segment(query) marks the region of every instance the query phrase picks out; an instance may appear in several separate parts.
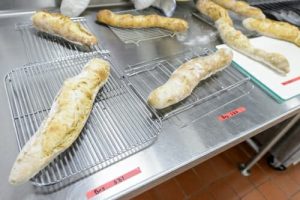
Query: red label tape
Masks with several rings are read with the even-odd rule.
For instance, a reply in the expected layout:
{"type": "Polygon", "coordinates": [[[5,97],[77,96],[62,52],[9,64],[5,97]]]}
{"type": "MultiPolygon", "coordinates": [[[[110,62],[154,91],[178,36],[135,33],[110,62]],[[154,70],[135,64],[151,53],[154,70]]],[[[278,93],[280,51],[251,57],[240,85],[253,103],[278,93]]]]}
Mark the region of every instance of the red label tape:
{"type": "Polygon", "coordinates": [[[280,83],[284,86],[285,86],[289,84],[293,83],[297,81],[300,81],[300,76],[298,77],[296,77],[287,81],[280,83]]]}
{"type": "Polygon", "coordinates": [[[130,171],[125,174],[114,179],[98,187],[91,190],[86,193],[87,199],[90,199],[99,194],[112,187],[116,186],[116,185],[121,183],[126,180],[140,173],[141,173],[141,171],[139,167],[130,171]]]}
{"type": "Polygon", "coordinates": [[[233,117],[241,113],[246,111],[246,108],[244,107],[241,107],[237,108],[227,113],[223,114],[219,116],[218,115],[218,120],[223,121],[224,121],[233,117]]]}

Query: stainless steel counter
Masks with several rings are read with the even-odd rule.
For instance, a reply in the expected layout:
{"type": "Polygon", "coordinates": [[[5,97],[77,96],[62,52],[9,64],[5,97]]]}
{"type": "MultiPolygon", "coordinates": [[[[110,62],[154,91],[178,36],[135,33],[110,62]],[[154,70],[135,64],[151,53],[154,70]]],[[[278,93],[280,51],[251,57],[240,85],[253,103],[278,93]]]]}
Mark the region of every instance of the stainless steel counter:
{"type": "MultiPolygon", "coordinates": [[[[0,86],[0,119],[1,129],[0,152],[0,199],[85,199],[86,192],[135,168],[140,167],[141,173],[105,191],[98,196],[99,199],[105,199],[128,198],[136,195],[164,181],[245,140],[278,123],[300,111],[300,97],[294,98],[281,104],[279,104],[259,88],[254,85],[248,94],[229,103],[225,102],[222,107],[211,109],[208,104],[207,111],[200,110],[199,105],[193,109],[193,114],[199,112],[194,121],[186,120],[190,111],[178,118],[171,118],[163,122],[163,128],[156,142],[148,148],[111,166],[68,186],[51,193],[46,193],[34,187],[29,183],[16,187],[10,186],[7,181],[10,169],[17,155],[17,145],[3,82],[0,86]],[[216,118],[221,114],[225,113],[243,105],[248,110],[234,118],[221,122],[216,118]]],[[[142,42],[139,46],[131,45],[125,45],[106,27],[95,23],[96,10],[89,10],[86,14],[89,25],[103,44],[112,53],[112,58],[122,70],[128,65],[179,52],[194,45],[208,47],[214,47],[220,41],[208,41],[200,37],[204,34],[210,34],[215,31],[209,26],[190,16],[191,28],[187,35],[177,38],[166,38],[142,42]],[[177,40],[185,40],[180,42],[177,40]]],[[[24,12],[17,15],[7,15],[0,17],[0,77],[3,81],[5,75],[13,68],[27,63],[25,51],[20,36],[14,29],[14,25],[18,22],[29,20],[31,13],[24,12]]],[[[191,14],[190,10],[181,7],[176,13],[187,17],[191,14]]]]}

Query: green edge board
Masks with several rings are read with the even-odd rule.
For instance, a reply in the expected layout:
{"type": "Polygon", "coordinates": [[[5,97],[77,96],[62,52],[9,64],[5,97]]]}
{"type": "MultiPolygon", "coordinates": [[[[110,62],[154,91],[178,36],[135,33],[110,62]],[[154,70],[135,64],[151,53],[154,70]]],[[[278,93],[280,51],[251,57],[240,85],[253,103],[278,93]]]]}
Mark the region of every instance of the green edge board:
{"type": "MultiPolygon", "coordinates": [[[[284,99],[279,96],[274,92],[270,89],[264,84],[257,79],[249,73],[244,69],[237,63],[234,60],[233,62],[233,66],[243,74],[250,77],[253,81],[255,83],[265,91],[279,103],[283,103],[285,100],[285,99],[284,99]]],[[[289,99],[286,99],[286,101],[287,100],[289,99]]]]}

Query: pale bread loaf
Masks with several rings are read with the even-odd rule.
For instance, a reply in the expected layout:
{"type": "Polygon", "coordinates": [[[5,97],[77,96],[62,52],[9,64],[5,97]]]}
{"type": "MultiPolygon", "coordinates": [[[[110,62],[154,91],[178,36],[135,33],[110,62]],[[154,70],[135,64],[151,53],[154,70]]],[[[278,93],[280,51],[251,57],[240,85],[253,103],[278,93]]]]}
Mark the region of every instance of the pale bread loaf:
{"type": "Polygon", "coordinates": [[[100,10],[97,14],[97,20],[102,23],[112,26],[123,28],[152,28],[154,27],[166,29],[175,32],[183,32],[187,30],[188,28],[188,22],[182,19],[176,18],[165,17],[158,15],[154,14],[148,15],[142,15],[120,14],[116,14],[109,10],[100,10]]]}
{"type": "Polygon", "coordinates": [[[196,7],[200,13],[201,12],[204,15],[211,19],[214,22],[221,18],[222,18],[228,23],[231,25],[233,25],[233,23],[229,15],[227,10],[210,0],[198,0],[196,7]]]}
{"type": "Polygon", "coordinates": [[[298,46],[300,46],[300,32],[298,28],[286,22],[282,22],[276,21],[269,19],[260,19],[248,18],[244,20],[243,19],[243,23],[244,27],[252,31],[255,31],[263,35],[291,42],[297,45],[298,46]]]}
{"type": "Polygon", "coordinates": [[[288,73],[290,70],[289,63],[287,59],[282,54],[270,52],[267,52],[264,50],[253,47],[248,38],[242,33],[226,23],[227,22],[222,19],[220,19],[216,22],[216,26],[222,39],[227,45],[241,53],[253,59],[262,63],[280,73],[284,75],[288,73]]]}
{"type": "Polygon", "coordinates": [[[32,20],[33,25],[37,30],[48,33],[48,34],[57,36],[62,38],[72,43],[84,46],[92,46],[96,44],[97,44],[97,38],[85,28],[80,24],[76,22],[74,22],[68,17],[58,13],[50,13],[43,11],[38,11],[33,15],[31,20],[32,20]]]}
{"type": "Polygon", "coordinates": [[[243,1],[227,0],[211,0],[213,1],[221,6],[234,12],[242,16],[249,17],[257,18],[260,19],[264,19],[265,17],[265,16],[261,9],[260,9],[256,7],[250,6],[247,2],[243,1]]]}
{"type": "Polygon", "coordinates": [[[212,0],[212,1],[221,6],[227,9],[233,8],[236,2],[236,0],[212,0]]]}
{"type": "Polygon", "coordinates": [[[198,85],[200,81],[205,79],[228,66],[232,60],[232,51],[228,49],[224,48],[219,50],[211,55],[202,57],[195,58],[183,64],[172,73],[168,81],[163,85],[157,88],[151,92],[148,98],[148,104],[157,109],[162,109],[179,102],[189,96],[192,92],[194,88],[198,85]]]}
{"type": "Polygon", "coordinates": [[[25,145],[17,157],[10,174],[9,178],[9,182],[15,185],[23,183],[27,181],[35,175],[52,161],[56,157],[72,145],[79,135],[85,124],[93,107],[93,103],[99,90],[107,81],[110,73],[110,65],[108,62],[101,59],[95,58],[88,62],[83,69],[81,73],[74,77],[67,79],[63,84],[53,103],[47,118],[43,122],[37,131],[25,145]]]}

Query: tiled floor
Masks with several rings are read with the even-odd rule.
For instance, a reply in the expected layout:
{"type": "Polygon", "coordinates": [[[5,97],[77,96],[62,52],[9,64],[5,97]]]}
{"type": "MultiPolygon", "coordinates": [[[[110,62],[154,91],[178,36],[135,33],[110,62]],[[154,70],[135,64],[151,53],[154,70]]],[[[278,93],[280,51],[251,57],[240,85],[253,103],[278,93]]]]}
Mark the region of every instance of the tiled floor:
{"type": "Polygon", "coordinates": [[[251,176],[247,177],[242,176],[238,171],[237,164],[247,161],[250,156],[254,154],[254,152],[247,144],[242,143],[217,156],[212,158],[181,174],[136,197],[132,200],[218,200],[233,200],[237,199],[250,200],[284,200],[288,199],[295,200],[300,200],[300,165],[290,167],[286,171],[282,172],[274,170],[268,166],[265,159],[262,159],[252,170],[251,176]]]}

